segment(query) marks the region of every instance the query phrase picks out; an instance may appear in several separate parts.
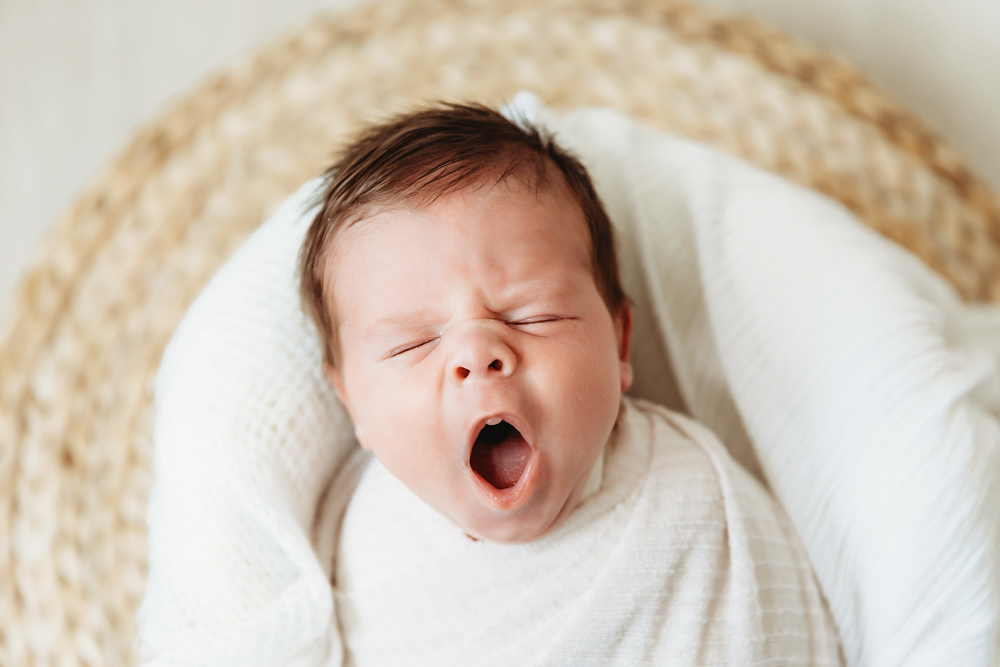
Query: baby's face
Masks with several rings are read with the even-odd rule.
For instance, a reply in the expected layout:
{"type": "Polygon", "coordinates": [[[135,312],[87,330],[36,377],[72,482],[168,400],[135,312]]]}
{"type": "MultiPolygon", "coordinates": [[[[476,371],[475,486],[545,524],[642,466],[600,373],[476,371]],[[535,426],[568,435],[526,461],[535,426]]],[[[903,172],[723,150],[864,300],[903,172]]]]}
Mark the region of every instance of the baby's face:
{"type": "Polygon", "coordinates": [[[613,317],[602,299],[591,268],[589,231],[579,206],[560,176],[537,192],[514,179],[446,195],[424,208],[381,211],[339,233],[326,283],[332,285],[341,345],[339,369],[327,369],[353,420],[360,443],[412,491],[475,538],[499,542],[522,542],[540,537],[564,519],[575,506],[587,478],[614,426],[622,393],[632,381],[628,358],[629,312],[613,317]]]}

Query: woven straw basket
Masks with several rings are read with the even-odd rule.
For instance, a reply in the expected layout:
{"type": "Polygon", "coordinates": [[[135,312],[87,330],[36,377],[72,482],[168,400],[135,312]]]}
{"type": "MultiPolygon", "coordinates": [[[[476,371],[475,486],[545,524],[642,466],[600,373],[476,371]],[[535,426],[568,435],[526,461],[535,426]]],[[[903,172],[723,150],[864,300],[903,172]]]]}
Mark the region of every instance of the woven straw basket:
{"type": "Polygon", "coordinates": [[[1000,300],[1000,210],[995,199],[958,156],[911,114],[888,99],[847,64],[756,23],[708,13],[695,7],[656,0],[381,0],[344,14],[321,18],[207,81],[160,118],[143,129],[58,224],[19,290],[15,311],[0,345],[0,665],[133,665],[134,614],[143,595],[147,560],[144,514],[150,484],[152,389],[161,354],[187,306],[217,268],[286,195],[326,166],[339,143],[362,124],[423,101],[441,99],[503,103],[521,89],[533,90],[558,111],[589,104],[614,107],[657,127],[706,142],[841,200],[874,228],[907,246],[950,280],[967,300],[1000,300]]]}

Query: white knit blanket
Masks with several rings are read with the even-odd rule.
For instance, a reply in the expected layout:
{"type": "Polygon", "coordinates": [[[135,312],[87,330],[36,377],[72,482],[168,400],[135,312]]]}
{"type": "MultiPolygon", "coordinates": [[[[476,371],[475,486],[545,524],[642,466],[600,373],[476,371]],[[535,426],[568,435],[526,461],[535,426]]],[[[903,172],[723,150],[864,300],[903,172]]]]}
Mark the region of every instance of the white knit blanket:
{"type": "Polygon", "coordinates": [[[556,530],[536,542],[515,546],[473,541],[411,493],[375,461],[367,468],[349,506],[340,534],[335,595],[347,665],[841,665],[836,632],[798,538],[783,511],[752,477],[734,462],[712,433],[697,423],[651,403],[626,399],[608,450],[601,487],[556,530]]]}

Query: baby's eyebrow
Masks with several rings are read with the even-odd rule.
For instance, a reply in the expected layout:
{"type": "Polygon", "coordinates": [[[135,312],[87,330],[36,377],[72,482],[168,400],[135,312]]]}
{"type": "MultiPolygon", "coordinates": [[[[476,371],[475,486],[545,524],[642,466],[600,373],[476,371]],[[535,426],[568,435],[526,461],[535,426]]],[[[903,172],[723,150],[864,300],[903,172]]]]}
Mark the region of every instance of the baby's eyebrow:
{"type": "Polygon", "coordinates": [[[527,307],[543,307],[560,306],[572,301],[579,292],[578,286],[553,282],[548,276],[539,279],[526,282],[506,295],[505,303],[499,314],[508,313],[527,307]]]}
{"type": "Polygon", "coordinates": [[[383,339],[409,333],[416,333],[428,331],[434,328],[429,322],[433,322],[433,313],[417,311],[378,319],[374,324],[362,331],[362,337],[369,340],[378,339],[383,339]]]}

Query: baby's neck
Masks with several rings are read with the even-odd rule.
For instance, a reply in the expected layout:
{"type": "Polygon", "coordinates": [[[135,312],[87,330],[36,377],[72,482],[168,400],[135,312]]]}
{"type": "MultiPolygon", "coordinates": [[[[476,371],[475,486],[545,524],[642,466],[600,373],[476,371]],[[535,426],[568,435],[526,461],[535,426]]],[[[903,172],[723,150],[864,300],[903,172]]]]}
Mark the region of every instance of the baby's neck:
{"type": "Polygon", "coordinates": [[[610,441],[605,445],[597,459],[584,486],[583,490],[577,503],[577,507],[600,489],[603,476],[604,464],[610,441]]]}

